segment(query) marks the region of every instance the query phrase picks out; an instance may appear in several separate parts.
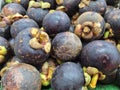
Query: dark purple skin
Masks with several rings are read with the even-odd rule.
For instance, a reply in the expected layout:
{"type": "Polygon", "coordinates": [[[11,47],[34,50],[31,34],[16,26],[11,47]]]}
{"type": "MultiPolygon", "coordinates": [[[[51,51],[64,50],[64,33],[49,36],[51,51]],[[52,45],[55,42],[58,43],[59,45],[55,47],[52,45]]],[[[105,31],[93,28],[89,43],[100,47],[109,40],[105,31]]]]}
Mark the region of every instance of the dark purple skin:
{"type": "Polygon", "coordinates": [[[43,27],[45,30],[49,35],[49,36],[53,37],[54,36],[58,33],[68,31],[70,27],[70,19],[67,14],[61,11],[54,11],[56,12],[49,13],[44,17],[42,25],[43,25],[43,27]]]}
{"type": "Polygon", "coordinates": [[[106,11],[107,5],[105,0],[91,0],[88,6],[82,7],[84,8],[79,8],[79,13],[82,14],[83,12],[90,11],[94,11],[99,13],[103,15],[104,15],[105,11],[106,11]]]}
{"type": "Polygon", "coordinates": [[[43,19],[48,12],[48,10],[44,10],[41,8],[28,8],[27,13],[27,14],[29,17],[30,18],[37,22],[40,27],[42,26],[42,23],[43,19]]]}
{"type": "Polygon", "coordinates": [[[109,15],[109,13],[113,11],[113,10],[117,10],[119,8],[115,8],[114,6],[107,6],[106,11],[104,15],[105,20],[109,15]]]}
{"type": "Polygon", "coordinates": [[[51,48],[52,55],[51,53],[52,57],[53,57],[64,62],[65,61],[70,61],[75,59],[79,54],[81,50],[82,46],[82,44],[80,38],[78,36],[71,32],[61,32],[63,33],[59,33],[53,38],[52,43],[52,50],[51,48]]]}
{"type": "Polygon", "coordinates": [[[43,0],[41,1],[50,3],[51,6],[50,9],[55,9],[56,7],[56,0],[43,0]]]}
{"type": "Polygon", "coordinates": [[[10,60],[10,62],[16,62],[16,61],[20,63],[22,63],[22,60],[17,57],[18,56],[13,56],[10,60]]]}
{"type": "Polygon", "coordinates": [[[63,6],[67,9],[66,13],[70,16],[74,15],[78,10],[79,10],[78,5],[81,1],[82,0],[63,0],[63,2],[62,6],[63,6]]]}
{"type": "Polygon", "coordinates": [[[81,90],[83,85],[84,85],[84,81],[85,83],[84,78],[84,77],[82,69],[80,65],[81,64],[77,64],[72,62],[68,62],[64,63],[57,67],[54,73],[53,74],[51,81],[51,86],[53,90],[81,90]]]}
{"type": "Polygon", "coordinates": [[[33,20],[32,19],[24,18],[22,19],[20,19],[16,21],[11,25],[10,32],[12,37],[15,38],[19,32],[20,32],[24,29],[29,28],[27,27],[32,27],[39,28],[38,24],[33,20]]]}
{"type": "Polygon", "coordinates": [[[8,3],[10,4],[6,4],[2,9],[2,11],[3,15],[8,16],[8,15],[12,15],[18,13],[23,14],[21,15],[25,15],[26,14],[26,10],[19,4],[15,3],[8,3]]]}
{"type": "Polygon", "coordinates": [[[10,46],[13,52],[14,52],[14,38],[11,38],[9,41],[10,46]]]}
{"type": "MultiPolygon", "coordinates": [[[[27,10],[29,3],[30,0],[20,0],[20,2],[19,4],[21,5],[27,10]]],[[[19,1],[19,0],[18,0],[18,1],[19,1]]]]}
{"type": "Polygon", "coordinates": [[[96,36],[93,36],[90,40],[90,41],[101,38],[103,35],[105,31],[105,21],[103,17],[98,13],[93,11],[87,11],[89,12],[85,12],[79,16],[77,20],[77,24],[83,24],[85,22],[89,21],[95,23],[99,22],[101,26],[100,28],[103,30],[96,36]]]}
{"type": "Polygon", "coordinates": [[[120,1],[118,0],[106,0],[107,5],[115,6],[113,5],[115,5],[117,1],[120,1]]]}
{"type": "Polygon", "coordinates": [[[110,74],[105,76],[107,77],[103,80],[100,80],[100,83],[105,84],[110,84],[115,82],[116,81],[116,77],[117,69],[115,70],[110,74]]]}
{"type": "Polygon", "coordinates": [[[119,10],[114,10],[109,13],[105,18],[106,22],[110,24],[113,31],[114,35],[115,38],[120,39],[120,27],[119,22],[120,24],[120,15],[119,17],[120,13],[120,10],[118,9],[119,10]]]}
{"type": "Polygon", "coordinates": [[[119,86],[120,86],[120,66],[117,70],[115,81],[115,84],[119,86]]]}
{"type": "Polygon", "coordinates": [[[82,66],[90,66],[98,68],[100,71],[107,75],[111,74],[115,69],[117,69],[120,63],[120,55],[118,49],[112,44],[103,40],[95,40],[91,42],[84,46],[81,52],[80,62],[82,66]]]}
{"type": "Polygon", "coordinates": [[[5,56],[5,61],[6,61],[10,58],[11,58],[13,54],[12,55],[10,45],[8,41],[8,40],[0,36],[0,46],[5,46],[5,47],[7,50],[7,54],[5,56]]]}
{"type": "Polygon", "coordinates": [[[31,46],[29,44],[29,40],[32,39],[30,32],[32,28],[27,28],[25,29],[18,34],[15,39],[14,50],[16,56],[22,60],[22,62],[28,63],[34,65],[40,64],[44,62],[49,56],[49,53],[47,53],[43,50],[41,49],[37,49],[39,50],[31,48],[31,46]]]}
{"type": "Polygon", "coordinates": [[[4,90],[40,90],[41,88],[41,81],[40,77],[39,72],[36,68],[31,65],[23,63],[18,63],[20,64],[15,65],[10,68],[5,73],[2,77],[1,82],[2,80],[2,86],[4,90]]]}
{"type": "Polygon", "coordinates": [[[6,24],[3,28],[0,23],[0,36],[1,36],[8,40],[9,39],[11,38],[10,31],[10,25],[8,25],[6,24]]]}

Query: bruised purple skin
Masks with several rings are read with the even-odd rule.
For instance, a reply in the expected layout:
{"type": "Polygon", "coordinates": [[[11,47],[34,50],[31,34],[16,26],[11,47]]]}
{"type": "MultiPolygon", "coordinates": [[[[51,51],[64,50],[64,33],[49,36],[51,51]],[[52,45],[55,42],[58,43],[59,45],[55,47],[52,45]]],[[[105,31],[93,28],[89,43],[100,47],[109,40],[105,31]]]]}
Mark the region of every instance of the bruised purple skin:
{"type": "Polygon", "coordinates": [[[88,6],[82,7],[84,8],[79,8],[79,13],[82,14],[83,12],[90,11],[94,11],[99,13],[103,15],[104,15],[105,11],[106,11],[107,5],[105,0],[91,0],[88,6]]]}
{"type": "Polygon", "coordinates": [[[43,25],[43,27],[45,30],[49,35],[50,36],[54,36],[58,33],[66,31],[68,31],[70,27],[70,19],[67,14],[61,11],[54,11],[56,12],[49,13],[44,17],[42,25],[43,25]]]}
{"type": "Polygon", "coordinates": [[[2,9],[2,13],[6,16],[11,15],[18,13],[23,14],[21,15],[25,15],[26,14],[26,10],[19,4],[15,3],[8,3],[10,4],[6,4],[2,9]]]}
{"type": "Polygon", "coordinates": [[[63,61],[67,61],[74,60],[79,53],[80,53],[82,46],[82,44],[80,38],[78,36],[71,32],[63,32],[58,34],[53,38],[52,43],[52,56],[57,59],[63,61]]]}
{"type": "Polygon", "coordinates": [[[22,62],[28,63],[34,65],[43,63],[49,56],[49,53],[46,53],[44,50],[40,49],[37,50],[32,48],[31,47],[29,44],[29,40],[32,39],[30,32],[32,28],[29,28],[25,29],[18,34],[15,39],[14,50],[16,56],[22,60],[22,62]]]}
{"type": "Polygon", "coordinates": [[[84,46],[84,47],[81,52],[81,57],[80,62],[82,66],[92,66],[97,68],[105,74],[108,75],[113,72],[116,68],[118,68],[119,63],[120,65],[120,56],[119,52],[116,47],[112,44],[103,40],[97,40],[93,41],[84,46]]]}
{"type": "Polygon", "coordinates": [[[15,38],[19,32],[20,32],[24,29],[31,27],[34,27],[39,28],[38,24],[33,20],[32,19],[22,18],[24,19],[20,19],[14,22],[11,26],[10,32],[12,37],[15,38]]]}
{"type": "Polygon", "coordinates": [[[76,64],[72,62],[68,62],[64,63],[57,67],[54,73],[53,74],[51,82],[51,86],[53,90],[81,90],[83,85],[84,85],[84,81],[85,83],[84,78],[84,77],[82,69],[80,65],[78,64],[76,64]]]}
{"type": "Polygon", "coordinates": [[[114,37],[120,39],[120,24],[119,26],[120,20],[120,15],[119,17],[120,13],[120,10],[114,10],[108,14],[105,18],[106,22],[110,24],[114,34],[114,37]]]}
{"type": "Polygon", "coordinates": [[[29,17],[30,18],[36,21],[41,28],[42,24],[43,19],[48,12],[48,10],[44,10],[40,8],[28,8],[27,13],[27,14],[29,17]]]}
{"type": "Polygon", "coordinates": [[[39,75],[39,71],[34,67],[31,65],[23,63],[19,63],[21,64],[18,64],[14,66],[13,66],[8,70],[6,71],[1,80],[2,82],[2,86],[4,90],[40,90],[41,88],[41,80],[39,75]]]}
{"type": "Polygon", "coordinates": [[[77,20],[77,24],[83,24],[85,22],[89,21],[93,23],[100,23],[100,28],[102,29],[100,33],[96,36],[94,36],[90,39],[92,40],[99,39],[101,36],[102,38],[103,33],[104,35],[105,29],[105,20],[104,19],[99,13],[91,11],[87,11],[89,12],[85,12],[79,16],[77,20]]]}

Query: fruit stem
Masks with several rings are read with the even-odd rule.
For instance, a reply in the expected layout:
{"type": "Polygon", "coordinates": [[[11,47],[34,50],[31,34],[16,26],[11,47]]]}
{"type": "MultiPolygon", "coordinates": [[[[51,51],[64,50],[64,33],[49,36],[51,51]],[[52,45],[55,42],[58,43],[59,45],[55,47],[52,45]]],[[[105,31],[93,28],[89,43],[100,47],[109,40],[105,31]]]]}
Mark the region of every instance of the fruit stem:
{"type": "Polygon", "coordinates": [[[92,88],[96,88],[96,85],[98,80],[99,74],[98,73],[94,75],[93,74],[90,84],[91,89],[92,88]]]}

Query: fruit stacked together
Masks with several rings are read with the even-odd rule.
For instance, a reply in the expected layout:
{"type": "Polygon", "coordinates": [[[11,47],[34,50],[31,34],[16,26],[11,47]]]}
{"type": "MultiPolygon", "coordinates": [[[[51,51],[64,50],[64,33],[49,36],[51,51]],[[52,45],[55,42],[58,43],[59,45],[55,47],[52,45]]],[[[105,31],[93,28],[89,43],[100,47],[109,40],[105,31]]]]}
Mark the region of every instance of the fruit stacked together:
{"type": "MultiPolygon", "coordinates": [[[[120,8],[120,4],[119,0],[5,0],[4,5],[1,6],[0,19],[0,69],[1,89],[4,90],[119,90],[120,84],[120,23],[120,8]],[[106,86],[103,85],[106,84],[106,86]]],[[[3,4],[3,0],[1,1],[3,4]]]]}

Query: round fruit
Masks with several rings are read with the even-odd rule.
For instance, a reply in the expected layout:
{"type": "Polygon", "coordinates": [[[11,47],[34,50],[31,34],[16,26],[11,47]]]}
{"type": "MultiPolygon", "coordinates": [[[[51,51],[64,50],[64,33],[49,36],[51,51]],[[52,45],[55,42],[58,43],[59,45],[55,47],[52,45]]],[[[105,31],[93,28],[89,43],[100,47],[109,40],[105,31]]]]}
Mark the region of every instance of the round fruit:
{"type": "Polygon", "coordinates": [[[84,47],[81,52],[81,57],[80,62],[82,66],[90,66],[95,67],[102,72],[107,75],[109,75],[116,69],[117,69],[120,63],[120,55],[118,49],[112,44],[103,40],[97,40],[93,41],[84,46],[84,47]]]}
{"type": "Polygon", "coordinates": [[[120,18],[119,13],[120,15],[120,10],[118,9],[119,10],[114,10],[110,12],[109,13],[105,18],[106,22],[110,24],[114,34],[114,37],[120,39],[120,27],[119,22],[120,24],[120,18]]]}
{"type": "Polygon", "coordinates": [[[12,37],[15,38],[19,32],[20,32],[24,29],[31,27],[34,27],[39,28],[38,24],[33,20],[32,19],[24,18],[22,19],[20,19],[16,21],[11,25],[10,32],[12,37]]]}
{"type": "Polygon", "coordinates": [[[105,23],[104,19],[99,13],[91,11],[87,11],[89,12],[85,12],[78,17],[76,27],[74,31],[74,33],[80,37],[81,38],[87,41],[96,40],[94,39],[99,39],[104,34],[105,28],[105,23]]]}
{"type": "Polygon", "coordinates": [[[65,63],[64,63],[57,67],[54,73],[53,74],[51,82],[51,86],[53,90],[81,90],[83,85],[84,85],[84,77],[82,69],[80,65],[72,62],[67,62],[65,63]]]}
{"type": "Polygon", "coordinates": [[[57,59],[63,61],[67,61],[74,60],[80,53],[82,46],[82,45],[81,41],[79,37],[76,37],[78,36],[71,32],[61,32],[63,33],[59,33],[53,38],[52,43],[52,49],[51,53],[52,51],[52,56],[57,59]]]}
{"type": "Polygon", "coordinates": [[[22,31],[16,36],[14,44],[14,49],[15,55],[23,61],[23,62],[36,65],[36,64],[40,64],[44,62],[48,57],[50,53],[51,47],[51,43],[49,37],[46,32],[42,31],[41,32],[38,28],[34,28],[30,27],[32,28],[27,28],[22,31]]]}
{"type": "Polygon", "coordinates": [[[55,12],[51,12],[46,15],[43,20],[43,25],[42,23],[44,30],[45,28],[45,30],[50,36],[54,36],[58,33],[66,31],[68,31],[70,27],[70,19],[67,14],[61,11],[53,11],[55,12]]]}
{"type": "Polygon", "coordinates": [[[6,71],[2,77],[1,82],[2,80],[2,84],[3,90],[40,90],[41,88],[41,81],[39,73],[39,71],[37,71],[37,69],[31,65],[23,63],[18,63],[20,64],[17,64],[11,67],[6,71]]]}
{"type": "Polygon", "coordinates": [[[15,3],[8,3],[10,4],[6,4],[2,9],[2,11],[1,11],[3,15],[7,16],[16,14],[17,13],[21,13],[19,14],[25,15],[26,14],[26,10],[19,4],[15,3]]]}
{"type": "Polygon", "coordinates": [[[58,7],[62,7],[60,6],[64,7],[65,10],[68,15],[71,16],[73,15],[79,10],[78,5],[81,1],[82,0],[56,0],[56,2],[58,6],[58,7]]]}
{"type": "Polygon", "coordinates": [[[82,14],[83,12],[90,11],[94,11],[99,13],[103,15],[104,15],[105,11],[106,11],[107,5],[105,0],[85,0],[81,1],[81,3],[79,5],[79,13],[82,14]]]}
{"type": "Polygon", "coordinates": [[[29,17],[30,18],[36,21],[41,28],[42,24],[43,19],[48,12],[48,10],[45,10],[41,8],[28,8],[27,13],[27,14],[29,17]]]}

